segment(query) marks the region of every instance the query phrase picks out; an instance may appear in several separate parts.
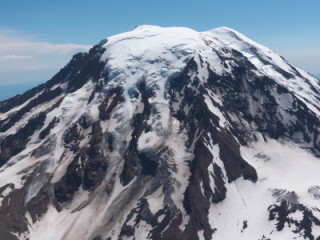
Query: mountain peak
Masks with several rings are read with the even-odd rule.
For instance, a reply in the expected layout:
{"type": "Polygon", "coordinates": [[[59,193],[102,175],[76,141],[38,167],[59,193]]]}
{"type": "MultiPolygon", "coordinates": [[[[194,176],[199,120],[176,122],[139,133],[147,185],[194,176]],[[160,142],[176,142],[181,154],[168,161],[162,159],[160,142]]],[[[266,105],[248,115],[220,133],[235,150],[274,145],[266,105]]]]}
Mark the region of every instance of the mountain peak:
{"type": "Polygon", "coordinates": [[[202,239],[319,239],[319,204],[320,194],[318,176],[320,149],[320,92],[319,81],[273,52],[232,29],[224,27],[202,32],[180,27],[164,28],[156,26],[138,26],[134,30],[104,39],[87,53],[77,55],[48,82],[6,101],[0,102],[0,234],[10,239],[95,239],[202,239]]]}

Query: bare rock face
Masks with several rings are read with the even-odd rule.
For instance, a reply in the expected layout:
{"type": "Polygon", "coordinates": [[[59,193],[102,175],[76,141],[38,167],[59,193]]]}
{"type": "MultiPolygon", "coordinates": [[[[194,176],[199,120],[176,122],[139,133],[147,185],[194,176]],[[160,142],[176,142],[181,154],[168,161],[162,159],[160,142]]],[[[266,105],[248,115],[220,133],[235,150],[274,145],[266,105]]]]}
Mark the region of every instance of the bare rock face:
{"type": "Polygon", "coordinates": [[[185,28],[163,28],[152,26],[140,26],[130,32],[117,35],[102,41],[87,53],[79,53],[48,82],[15,97],[0,103],[0,239],[92,239],[96,240],[117,239],[249,239],[320,239],[320,188],[318,179],[320,144],[319,140],[320,92],[319,80],[291,64],[275,53],[231,29],[221,28],[201,33],[185,28]]]}

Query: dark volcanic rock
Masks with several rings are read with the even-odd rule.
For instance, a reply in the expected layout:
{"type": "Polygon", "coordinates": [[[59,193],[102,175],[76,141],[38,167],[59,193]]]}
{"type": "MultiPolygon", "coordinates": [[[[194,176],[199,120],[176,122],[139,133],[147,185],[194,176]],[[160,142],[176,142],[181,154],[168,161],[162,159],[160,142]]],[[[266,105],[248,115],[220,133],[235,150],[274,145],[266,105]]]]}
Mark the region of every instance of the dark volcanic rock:
{"type": "Polygon", "coordinates": [[[46,117],[45,113],[41,112],[38,116],[32,119],[22,128],[17,131],[17,133],[7,136],[1,143],[0,162],[0,166],[4,165],[7,161],[9,159],[19,153],[23,150],[25,149],[27,144],[30,139],[30,137],[35,131],[40,129],[42,126],[46,117]]]}

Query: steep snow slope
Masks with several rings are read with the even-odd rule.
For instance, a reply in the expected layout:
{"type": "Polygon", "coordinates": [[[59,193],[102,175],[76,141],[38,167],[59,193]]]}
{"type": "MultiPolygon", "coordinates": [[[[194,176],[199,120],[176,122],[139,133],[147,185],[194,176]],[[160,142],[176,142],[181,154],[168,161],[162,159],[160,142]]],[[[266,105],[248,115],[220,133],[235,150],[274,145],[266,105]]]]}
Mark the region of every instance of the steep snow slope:
{"type": "Polygon", "coordinates": [[[239,239],[315,239],[320,236],[320,215],[319,210],[320,188],[318,177],[320,147],[319,142],[319,80],[291,64],[275,53],[231,29],[224,27],[201,33],[185,28],[164,28],[153,26],[139,26],[132,31],[107,38],[91,49],[89,53],[79,53],[51,80],[19,96],[0,103],[0,235],[13,239],[239,239]]]}

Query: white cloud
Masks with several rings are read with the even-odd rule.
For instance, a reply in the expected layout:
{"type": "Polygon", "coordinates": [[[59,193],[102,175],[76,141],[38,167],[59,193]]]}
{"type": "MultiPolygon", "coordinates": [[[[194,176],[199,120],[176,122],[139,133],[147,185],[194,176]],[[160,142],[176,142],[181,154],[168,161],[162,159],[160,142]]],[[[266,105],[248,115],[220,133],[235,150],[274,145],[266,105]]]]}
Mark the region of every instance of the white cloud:
{"type": "Polygon", "coordinates": [[[66,54],[71,52],[80,51],[87,51],[93,46],[89,45],[84,45],[68,43],[66,44],[55,44],[45,41],[38,39],[40,36],[27,34],[20,32],[12,30],[8,30],[0,29],[0,54],[8,54],[6,55],[18,53],[20,54],[23,53],[31,53],[35,55],[49,54],[60,55],[66,54]]]}
{"type": "Polygon", "coordinates": [[[67,64],[75,53],[87,51],[93,46],[90,45],[85,45],[69,43],[63,44],[57,44],[51,43],[42,39],[41,36],[28,34],[11,29],[0,29],[0,85],[28,82],[41,81],[49,80],[54,74],[58,72],[60,68],[67,64]]]}
{"type": "Polygon", "coordinates": [[[54,69],[57,71],[67,63],[71,59],[72,55],[78,52],[88,51],[93,46],[89,45],[83,45],[70,43],[62,44],[56,44],[41,40],[39,36],[28,34],[10,29],[0,29],[0,84],[5,80],[1,78],[1,73],[15,72],[34,71],[46,69],[54,69]]]}
{"type": "Polygon", "coordinates": [[[0,61],[4,61],[17,60],[27,60],[32,59],[32,56],[18,55],[3,55],[5,56],[0,56],[0,61]]]}

